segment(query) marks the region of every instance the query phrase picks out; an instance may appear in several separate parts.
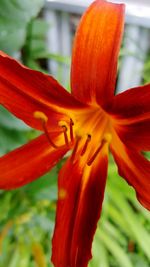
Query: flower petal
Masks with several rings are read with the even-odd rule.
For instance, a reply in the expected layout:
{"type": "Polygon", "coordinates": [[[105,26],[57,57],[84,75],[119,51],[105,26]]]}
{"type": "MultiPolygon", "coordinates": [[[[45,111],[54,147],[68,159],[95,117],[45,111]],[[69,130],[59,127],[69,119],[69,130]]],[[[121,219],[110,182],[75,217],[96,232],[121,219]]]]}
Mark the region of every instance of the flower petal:
{"type": "Polygon", "coordinates": [[[121,139],[127,146],[129,146],[138,151],[150,151],[150,84],[147,85],[131,89],[128,90],[115,96],[114,98],[112,110],[110,111],[112,119],[113,126],[121,139]]]}
{"type": "Polygon", "coordinates": [[[147,84],[147,85],[134,88],[126,90],[126,91],[119,94],[114,97],[113,106],[111,112],[114,116],[114,118],[118,120],[121,124],[127,124],[141,121],[146,119],[150,119],[150,84],[147,84]]]}
{"type": "Polygon", "coordinates": [[[111,150],[118,166],[118,171],[120,175],[121,176],[131,185],[133,186],[136,191],[137,197],[141,204],[146,208],[150,210],[150,163],[146,158],[136,151],[125,146],[118,137],[117,135],[114,135],[111,147],[111,150]]]}
{"type": "MultiPolygon", "coordinates": [[[[67,151],[66,147],[62,147],[58,149],[53,148],[49,143],[45,135],[41,135],[41,136],[32,141],[25,145],[15,150],[0,158],[0,189],[12,189],[20,187],[33,181],[41,176],[50,170],[63,156],[67,151]]],[[[58,134],[53,134],[53,141],[57,143],[61,137],[58,136],[58,134]]]]}
{"type": "Polygon", "coordinates": [[[91,257],[91,249],[93,238],[101,211],[106,180],[108,159],[106,154],[101,153],[99,159],[90,166],[86,165],[82,168],[80,164],[80,160],[74,163],[69,159],[65,165],[61,170],[59,176],[59,198],[57,206],[57,212],[55,229],[53,238],[52,261],[55,267],[87,267],[88,262],[91,257]]]}
{"type": "Polygon", "coordinates": [[[40,120],[35,119],[33,115],[35,111],[39,111],[44,113],[48,117],[51,119],[51,125],[58,124],[58,120],[62,120],[64,116],[61,114],[67,114],[68,111],[66,109],[70,110],[80,108],[83,106],[80,102],[76,100],[62,87],[58,84],[56,80],[49,76],[36,71],[31,70],[24,66],[19,63],[2,52],[0,54],[0,103],[16,116],[24,121],[32,127],[38,129],[42,129],[40,120]]]}
{"type": "Polygon", "coordinates": [[[141,121],[134,123],[133,123],[126,125],[118,125],[116,128],[116,130],[121,140],[125,143],[127,147],[133,148],[134,150],[141,151],[150,151],[150,119],[146,119],[146,120],[141,121]]]}
{"type": "Polygon", "coordinates": [[[88,9],[83,16],[76,34],[75,41],[73,49],[72,64],[71,78],[72,88],[73,95],[74,95],[81,100],[89,103],[96,100],[99,104],[103,105],[107,105],[114,93],[115,86],[116,80],[117,62],[120,45],[122,37],[123,28],[124,22],[124,4],[116,4],[110,3],[104,0],[96,0],[88,9]]]}

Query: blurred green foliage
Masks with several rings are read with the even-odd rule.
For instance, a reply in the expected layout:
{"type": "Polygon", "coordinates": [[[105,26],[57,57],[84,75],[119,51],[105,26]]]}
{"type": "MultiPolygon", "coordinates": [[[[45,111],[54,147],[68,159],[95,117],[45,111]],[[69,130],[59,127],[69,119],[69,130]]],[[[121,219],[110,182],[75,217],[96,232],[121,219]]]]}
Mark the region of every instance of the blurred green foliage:
{"type": "Polygon", "coordinates": [[[12,54],[15,52],[20,50],[24,44],[26,39],[27,31],[27,25],[35,15],[36,17],[44,3],[44,0],[12,0],[1,0],[0,3],[0,49],[10,54],[12,54]]]}
{"type": "MultiPolygon", "coordinates": [[[[61,162],[48,174],[36,181],[20,189],[6,192],[0,190],[0,267],[48,267],[52,266],[49,261],[50,255],[51,244],[50,240],[52,235],[54,224],[57,196],[57,177],[61,162]]],[[[134,191],[118,176],[117,171],[112,159],[110,159],[109,175],[102,215],[97,230],[93,245],[93,258],[89,265],[91,267],[150,267],[150,214],[137,202],[134,191]]],[[[46,46],[46,35],[49,25],[40,17],[36,18],[44,2],[41,0],[27,0],[23,1],[15,0],[1,0],[0,7],[0,49],[14,56],[14,52],[19,52],[21,61],[28,66],[34,69],[39,70],[46,71],[41,63],[41,60],[51,58],[61,63],[69,64],[70,60],[59,55],[54,55],[48,52],[46,46]]],[[[0,107],[0,155],[2,155],[35,137],[37,133],[29,128],[22,122],[7,112],[4,108],[0,107]]],[[[150,82],[150,59],[146,62],[143,76],[145,82],[150,82]]]]}

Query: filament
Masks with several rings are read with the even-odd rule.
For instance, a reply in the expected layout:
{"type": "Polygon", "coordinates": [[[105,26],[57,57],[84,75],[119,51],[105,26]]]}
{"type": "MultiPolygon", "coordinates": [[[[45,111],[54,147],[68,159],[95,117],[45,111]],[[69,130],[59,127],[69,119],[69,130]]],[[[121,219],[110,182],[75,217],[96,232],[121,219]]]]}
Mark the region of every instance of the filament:
{"type": "Polygon", "coordinates": [[[64,135],[65,142],[68,147],[69,143],[67,132],[67,127],[64,125],[62,126],[64,135]]]}
{"type": "Polygon", "coordinates": [[[81,137],[77,137],[73,151],[71,157],[71,161],[74,161],[75,156],[78,149],[80,138],[81,140],[81,137]]]}
{"type": "Polygon", "coordinates": [[[43,120],[42,123],[42,125],[46,136],[48,140],[52,147],[56,148],[54,149],[58,148],[58,146],[54,144],[54,143],[51,139],[49,135],[49,133],[47,129],[46,124],[43,120]]]}
{"type": "Polygon", "coordinates": [[[92,157],[88,160],[87,165],[90,166],[94,161],[101,150],[103,146],[104,142],[103,140],[102,142],[95,152],[92,157]]]}
{"type": "Polygon", "coordinates": [[[91,140],[91,135],[88,135],[85,143],[81,152],[81,155],[82,157],[85,153],[87,149],[88,145],[91,140]]]}
{"type": "Polygon", "coordinates": [[[72,120],[73,119],[70,119],[70,138],[72,143],[74,139],[73,131],[73,127],[74,123],[72,120]]]}
{"type": "MultiPolygon", "coordinates": [[[[68,123],[65,121],[59,121],[58,124],[62,129],[63,131],[59,132],[62,133],[64,134],[64,136],[65,143],[68,147],[70,142],[70,140],[73,144],[74,138],[73,127],[74,123],[72,119],[70,119],[69,130],[69,139],[68,136],[67,132],[68,130],[68,123]]],[[[34,118],[35,118],[41,121],[42,123],[42,127],[47,138],[52,147],[57,148],[59,147],[51,140],[51,139],[49,135],[49,133],[47,127],[48,118],[45,113],[44,113],[40,111],[35,111],[33,114],[34,118]]],[[[72,153],[76,153],[76,149],[78,148],[75,148],[75,151],[72,153]]]]}
{"type": "Polygon", "coordinates": [[[45,113],[44,113],[40,111],[35,111],[33,114],[34,118],[41,120],[42,124],[42,127],[47,138],[52,147],[56,148],[54,149],[58,148],[58,146],[54,144],[54,143],[51,139],[49,135],[49,133],[47,129],[46,125],[48,121],[48,118],[45,113]]]}

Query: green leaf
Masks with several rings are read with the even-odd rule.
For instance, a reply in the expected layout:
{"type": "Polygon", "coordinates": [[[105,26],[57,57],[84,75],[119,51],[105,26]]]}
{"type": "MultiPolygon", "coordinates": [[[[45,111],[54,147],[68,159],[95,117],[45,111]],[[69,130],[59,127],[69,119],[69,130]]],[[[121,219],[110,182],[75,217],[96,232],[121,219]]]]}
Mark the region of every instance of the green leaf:
{"type": "Polygon", "coordinates": [[[24,61],[28,61],[30,59],[35,59],[33,60],[40,58],[38,55],[42,53],[47,50],[46,43],[46,39],[47,33],[49,26],[49,24],[43,20],[41,19],[36,19],[38,18],[34,19],[28,24],[28,29],[27,35],[26,42],[23,49],[23,57],[24,61]]]}
{"type": "Polygon", "coordinates": [[[38,14],[44,3],[44,0],[21,0],[23,1],[17,0],[1,0],[0,17],[0,49],[4,51],[9,54],[13,54],[15,52],[13,51],[18,51],[23,45],[25,41],[26,35],[26,29],[28,24],[30,20],[38,14]]]}
{"type": "Polygon", "coordinates": [[[139,221],[138,216],[133,211],[131,207],[126,200],[121,194],[120,192],[116,190],[117,189],[112,187],[108,189],[113,193],[113,198],[112,200],[118,208],[122,214],[127,225],[130,229],[133,235],[136,239],[139,245],[143,250],[147,256],[150,261],[150,249],[149,251],[150,245],[150,239],[149,234],[139,221]]]}
{"type": "Polygon", "coordinates": [[[107,267],[111,266],[109,264],[108,252],[104,245],[103,244],[99,239],[97,235],[96,236],[93,243],[92,249],[92,253],[93,257],[89,265],[89,267],[107,267]]]}
{"type": "Polygon", "coordinates": [[[27,131],[31,130],[32,129],[25,124],[25,123],[14,116],[8,111],[4,108],[5,107],[0,106],[0,125],[5,128],[13,130],[26,131],[27,131]]]}
{"type": "Polygon", "coordinates": [[[40,53],[40,50],[38,54],[34,53],[33,56],[33,57],[38,56],[38,58],[42,58],[51,59],[59,63],[64,63],[62,64],[70,65],[70,57],[60,55],[49,53],[49,52],[45,50],[44,52],[44,50],[42,51],[40,53]]]}
{"type": "Polygon", "coordinates": [[[118,244],[115,240],[111,239],[109,235],[105,232],[103,232],[103,229],[98,229],[97,232],[98,230],[98,235],[99,237],[110,252],[115,258],[119,265],[118,267],[134,267],[129,257],[124,251],[118,244]]]}
{"type": "Polygon", "coordinates": [[[29,185],[26,186],[25,189],[26,194],[30,197],[33,197],[33,195],[36,199],[37,200],[47,199],[52,200],[56,200],[57,193],[57,189],[56,182],[57,176],[58,174],[57,167],[54,167],[51,171],[39,179],[33,182],[29,185]]]}
{"type": "Polygon", "coordinates": [[[126,245],[126,242],[125,237],[115,225],[107,220],[102,220],[101,223],[104,229],[104,231],[110,235],[112,239],[115,239],[122,247],[126,245]]]}
{"type": "Polygon", "coordinates": [[[17,247],[14,253],[13,252],[11,259],[10,257],[10,262],[8,266],[9,267],[19,267],[20,253],[17,247]]]}

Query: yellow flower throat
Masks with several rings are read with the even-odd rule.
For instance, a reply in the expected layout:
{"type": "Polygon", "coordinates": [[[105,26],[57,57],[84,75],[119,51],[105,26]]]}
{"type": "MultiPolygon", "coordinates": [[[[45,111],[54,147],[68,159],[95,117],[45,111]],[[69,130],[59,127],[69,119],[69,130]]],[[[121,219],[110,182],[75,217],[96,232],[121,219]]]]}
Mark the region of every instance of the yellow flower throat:
{"type": "Polygon", "coordinates": [[[112,126],[110,116],[104,111],[99,107],[95,107],[93,108],[89,108],[82,110],[77,110],[71,113],[71,119],[67,114],[65,119],[58,121],[58,133],[60,133],[58,138],[57,143],[53,142],[51,135],[52,131],[49,131],[49,127],[47,126],[49,122],[49,118],[43,112],[39,111],[34,111],[34,118],[41,120],[42,126],[43,129],[51,146],[55,148],[55,149],[67,146],[68,148],[73,150],[71,158],[74,161],[79,154],[82,157],[81,162],[86,163],[90,167],[95,160],[102,149],[102,148],[106,147],[107,151],[112,138],[112,126]]]}

